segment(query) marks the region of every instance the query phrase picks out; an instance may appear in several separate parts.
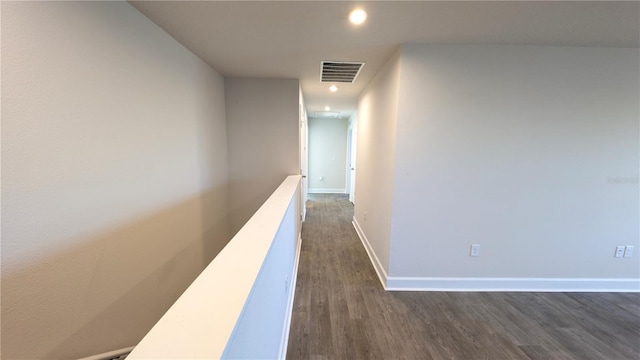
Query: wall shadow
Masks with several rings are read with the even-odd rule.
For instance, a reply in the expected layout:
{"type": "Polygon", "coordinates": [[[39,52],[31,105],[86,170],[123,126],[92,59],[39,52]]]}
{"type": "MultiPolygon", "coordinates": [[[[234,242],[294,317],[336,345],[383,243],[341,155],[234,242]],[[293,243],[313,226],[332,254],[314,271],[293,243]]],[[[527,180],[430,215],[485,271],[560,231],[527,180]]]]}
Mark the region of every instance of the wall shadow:
{"type": "Polygon", "coordinates": [[[289,174],[282,175],[274,175],[268,178],[262,177],[239,181],[230,181],[229,186],[229,207],[230,229],[232,236],[237,233],[273,193],[289,174]]]}
{"type": "Polygon", "coordinates": [[[210,190],[111,230],[72,241],[81,245],[60,250],[58,254],[42,257],[16,270],[2,272],[1,294],[2,308],[1,338],[3,359],[61,359],[78,358],[135,345],[151,328],[230,239],[228,214],[226,210],[227,190],[225,186],[210,190]]]}

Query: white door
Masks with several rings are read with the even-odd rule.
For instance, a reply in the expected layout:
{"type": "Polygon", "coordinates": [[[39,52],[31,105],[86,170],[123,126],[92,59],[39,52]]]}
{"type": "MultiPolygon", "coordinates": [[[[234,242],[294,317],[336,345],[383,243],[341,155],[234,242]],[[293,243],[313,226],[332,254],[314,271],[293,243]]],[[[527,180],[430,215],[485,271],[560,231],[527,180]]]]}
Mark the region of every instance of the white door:
{"type": "Polygon", "coordinates": [[[351,145],[352,139],[352,129],[350,125],[347,131],[347,144],[346,146],[347,150],[346,159],[345,164],[346,162],[346,170],[345,193],[351,197],[351,185],[350,187],[352,173],[351,172],[352,144],[351,145]]]}
{"type": "Polygon", "coordinates": [[[303,177],[301,183],[301,197],[302,221],[304,221],[306,217],[306,205],[308,189],[308,178],[306,177],[308,173],[308,131],[306,111],[301,104],[299,112],[300,126],[300,173],[303,177]]]}
{"type": "Polygon", "coordinates": [[[356,163],[357,141],[357,113],[353,118],[351,127],[350,132],[350,150],[349,185],[349,200],[355,205],[355,193],[356,163]]]}

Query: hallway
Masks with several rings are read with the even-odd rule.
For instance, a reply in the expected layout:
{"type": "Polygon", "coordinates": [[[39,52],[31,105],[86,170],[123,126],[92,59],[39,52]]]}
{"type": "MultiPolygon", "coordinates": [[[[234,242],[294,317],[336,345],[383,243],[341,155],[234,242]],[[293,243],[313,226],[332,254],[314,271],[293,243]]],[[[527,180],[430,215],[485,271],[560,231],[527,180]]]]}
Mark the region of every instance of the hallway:
{"type": "Polygon", "coordinates": [[[353,208],[346,195],[324,195],[314,194],[309,196],[307,217],[302,230],[302,245],[288,347],[287,358],[294,359],[555,359],[638,359],[640,348],[640,294],[626,293],[513,293],[415,292],[387,292],[383,290],[364,249],[351,224],[353,208]]]}

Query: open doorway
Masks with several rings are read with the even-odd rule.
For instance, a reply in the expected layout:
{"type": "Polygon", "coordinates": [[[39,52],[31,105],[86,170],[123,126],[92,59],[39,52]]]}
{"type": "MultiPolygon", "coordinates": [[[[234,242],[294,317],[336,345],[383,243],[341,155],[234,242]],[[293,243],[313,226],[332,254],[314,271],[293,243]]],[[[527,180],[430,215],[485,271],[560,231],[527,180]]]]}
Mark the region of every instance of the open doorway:
{"type": "Polygon", "coordinates": [[[350,201],[355,202],[355,185],[356,125],[357,114],[354,114],[348,118],[328,117],[318,118],[310,117],[308,123],[308,138],[309,168],[308,176],[309,184],[309,193],[322,194],[343,194],[348,195],[350,201]]]}
{"type": "Polygon", "coordinates": [[[309,155],[309,193],[322,194],[346,194],[348,190],[347,177],[347,137],[348,119],[335,117],[326,117],[322,118],[309,118],[308,125],[309,137],[308,141],[309,155]]]}

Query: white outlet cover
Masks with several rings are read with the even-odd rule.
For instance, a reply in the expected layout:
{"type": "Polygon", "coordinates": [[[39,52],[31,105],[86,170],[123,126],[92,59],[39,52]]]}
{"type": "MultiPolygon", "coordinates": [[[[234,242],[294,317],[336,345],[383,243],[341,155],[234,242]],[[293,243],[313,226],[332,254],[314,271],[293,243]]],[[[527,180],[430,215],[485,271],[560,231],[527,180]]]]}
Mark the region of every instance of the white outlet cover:
{"type": "Polygon", "coordinates": [[[616,249],[614,257],[619,258],[624,256],[625,252],[625,246],[617,246],[616,249]]]}
{"type": "Polygon", "coordinates": [[[470,256],[474,257],[478,257],[480,254],[480,245],[478,244],[472,244],[471,247],[471,251],[470,256]]]}
{"type": "Polygon", "coordinates": [[[634,246],[626,246],[624,253],[624,257],[632,257],[634,248],[634,246]]]}

